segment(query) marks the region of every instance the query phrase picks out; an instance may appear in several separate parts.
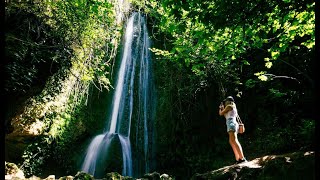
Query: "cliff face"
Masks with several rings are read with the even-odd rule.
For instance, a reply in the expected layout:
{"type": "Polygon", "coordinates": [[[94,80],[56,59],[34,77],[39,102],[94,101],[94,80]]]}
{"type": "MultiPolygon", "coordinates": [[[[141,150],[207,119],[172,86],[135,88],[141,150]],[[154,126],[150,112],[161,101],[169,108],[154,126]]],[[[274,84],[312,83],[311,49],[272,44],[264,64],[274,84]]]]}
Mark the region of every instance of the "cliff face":
{"type": "Polygon", "coordinates": [[[307,152],[296,152],[288,154],[278,155],[269,155],[257,158],[244,163],[236,164],[228,166],[212,171],[201,174],[195,174],[192,178],[192,180],[209,180],[242,179],[300,179],[311,180],[316,179],[315,174],[315,154],[312,150],[307,152]]]}

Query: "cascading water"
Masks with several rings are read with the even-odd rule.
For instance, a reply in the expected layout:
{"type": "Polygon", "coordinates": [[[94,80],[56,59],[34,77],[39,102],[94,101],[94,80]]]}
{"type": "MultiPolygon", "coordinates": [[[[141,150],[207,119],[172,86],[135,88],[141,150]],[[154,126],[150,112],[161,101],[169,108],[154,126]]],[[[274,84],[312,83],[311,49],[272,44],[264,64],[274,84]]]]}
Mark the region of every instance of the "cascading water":
{"type": "Polygon", "coordinates": [[[117,171],[109,167],[120,166],[116,163],[110,165],[110,161],[116,161],[122,158],[122,167],[116,167],[122,170],[122,175],[127,176],[138,176],[149,171],[152,164],[152,147],[153,125],[155,102],[155,94],[152,76],[152,67],[149,49],[150,45],[145,19],[140,13],[134,12],[128,20],[124,39],[124,43],[121,60],[112,103],[112,111],[108,120],[107,131],[93,138],[87,150],[87,153],[82,165],[81,170],[91,174],[95,177],[102,177],[106,172],[117,171]],[[132,145],[130,139],[134,139],[132,145]]]}

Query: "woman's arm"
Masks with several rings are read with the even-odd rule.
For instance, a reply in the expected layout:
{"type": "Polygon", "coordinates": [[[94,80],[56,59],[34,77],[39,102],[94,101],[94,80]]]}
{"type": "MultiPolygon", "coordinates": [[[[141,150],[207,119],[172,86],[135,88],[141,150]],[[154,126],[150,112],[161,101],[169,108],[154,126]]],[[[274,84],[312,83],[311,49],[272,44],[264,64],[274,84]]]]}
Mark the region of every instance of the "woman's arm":
{"type": "Polygon", "coordinates": [[[219,111],[219,115],[221,116],[228,112],[229,110],[230,112],[233,108],[233,106],[232,105],[228,105],[224,108],[220,108],[219,111]]]}

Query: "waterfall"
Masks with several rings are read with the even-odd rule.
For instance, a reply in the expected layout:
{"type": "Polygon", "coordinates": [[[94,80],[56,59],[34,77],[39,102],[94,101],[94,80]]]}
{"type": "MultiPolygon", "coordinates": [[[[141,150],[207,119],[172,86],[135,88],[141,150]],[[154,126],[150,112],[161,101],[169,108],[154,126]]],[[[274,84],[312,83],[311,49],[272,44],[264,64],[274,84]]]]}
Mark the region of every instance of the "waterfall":
{"type": "Polygon", "coordinates": [[[122,175],[135,177],[149,172],[152,159],[152,144],[153,134],[152,130],[153,124],[155,104],[155,96],[154,85],[152,75],[152,67],[150,54],[149,50],[150,46],[150,42],[148,35],[145,17],[139,13],[134,12],[128,20],[126,26],[119,70],[117,74],[115,89],[112,102],[112,110],[107,120],[106,131],[102,134],[95,136],[89,145],[81,168],[82,171],[92,174],[95,178],[103,177],[107,172],[116,171],[122,168],[122,175]],[[117,163],[122,158],[122,164],[117,163]],[[131,139],[135,139],[131,145],[131,139]]]}

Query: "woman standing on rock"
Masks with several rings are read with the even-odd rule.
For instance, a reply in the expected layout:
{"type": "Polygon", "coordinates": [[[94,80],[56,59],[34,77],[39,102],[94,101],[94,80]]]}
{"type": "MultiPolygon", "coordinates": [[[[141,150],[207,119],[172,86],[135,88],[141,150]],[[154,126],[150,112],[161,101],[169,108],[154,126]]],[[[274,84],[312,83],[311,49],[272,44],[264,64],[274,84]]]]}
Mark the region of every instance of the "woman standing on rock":
{"type": "Polygon", "coordinates": [[[236,118],[238,115],[236,105],[232,96],[229,96],[220,104],[219,109],[219,115],[222,116],[222,114],[225,118],[226,119],[227,131],[229,135],[229,142],[233,150],[235,156],[236,162],[237,163],[247,162],[247,161],[244,156],[243,153],[242,147],[237,137],[239,125],[237,121],[236,122],[236,118]]]}

